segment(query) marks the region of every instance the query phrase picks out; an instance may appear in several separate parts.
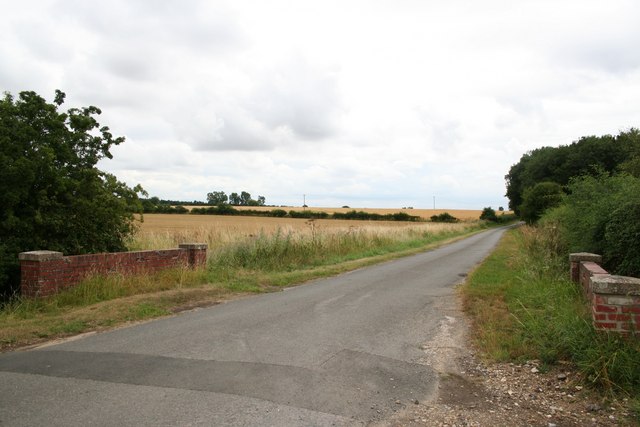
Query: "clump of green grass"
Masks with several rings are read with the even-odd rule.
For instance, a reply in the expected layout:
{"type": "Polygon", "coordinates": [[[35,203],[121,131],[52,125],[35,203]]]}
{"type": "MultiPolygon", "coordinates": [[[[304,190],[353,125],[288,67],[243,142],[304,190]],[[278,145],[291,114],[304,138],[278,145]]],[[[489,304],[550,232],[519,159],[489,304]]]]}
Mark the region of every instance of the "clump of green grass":
{"type": "Polygon", "coordinates": [[[341,233],[318,233],[313,231],[310,235],[279,231],[274,234],[260,234],[232,244],[213,253],[210,257],[210,268],[235,268],[274,272],[289,271],[339,263],[350,260],[369,257],[421,247],[451,237],[468,233],[471,227],[453,229],[443,229],[437,232],[417,229],[397,229],[392,232],[378,232],[374,229],[354,229],[341,233]]]}
{"type": "Polygon", "coordinates": [[[81,332],[86,329],[87,323],[83,321],[79,320],[74,320],[70,321],[63,321],[56,324],[51,327],[50,330],[52,334],[72,334],[81,332]]]}
{"type": "Polygon", "coordinates": [[[37,313],[58,313],[74,307],[84,307],[101,302],[129,296],[199,285],[205,282],[207,277],[206,269],[189,269],[185,267],[166,270],[151,274],[125,275],[117,273],[104,276],[90,276],[76,285],[51,296],[38,298],[28,298],[18,297],[5,304],[0,312],[0,319],[4,316],[10,316],[26,319],[37,313]]]}
{"type": "Polygon", "coordinates": [[[470,277],[462,292],[466,308],[473,318],[477,329],[477,343],[487,357],[496,361],[539,359],[547,364],[553,364],[562,360],[572,361],[591,385],[611,393],[621,393],[633,396],[640,396],[640,341],[621,337],[615,334],[597,331],[592,326],[589,309],[579,286],[568,280],[568,258],[562,254],[562,247],[553,230],[540,228],[523,227],[507,233],[497,249],[470,277]]]}
{"type": "Polygon", "coordinates": [[[162,316],[171,313],[165,308],[161,307],[157,304],[155,304],[148,302],[143,302],[131,306],[129,310],[128,320],[140,320],[162,316]]]}

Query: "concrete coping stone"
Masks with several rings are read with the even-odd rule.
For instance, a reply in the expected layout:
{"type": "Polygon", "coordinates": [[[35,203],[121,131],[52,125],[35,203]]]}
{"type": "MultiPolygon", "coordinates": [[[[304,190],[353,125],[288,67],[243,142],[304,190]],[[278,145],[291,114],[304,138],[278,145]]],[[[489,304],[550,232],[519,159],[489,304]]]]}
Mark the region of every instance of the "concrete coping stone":
{"type": "Polygon", "coordinates": [[[588,261],[597,263],[601,263],[602,261],[602,256],[597,254],[583,252],[581,253],[573,253],[569,255],[569,261],[572,262],[577,262],[588,261]]]}
{"type": "Polygon", "coordinates": [[[591,277],[591,289],[594,293],[603,294],[623,295],[632,296],[640,296],[640,278],[612,275],[595,275],[591,277]]]}
{"type": "Polygon", "coordinates": [[[208,248],[208,244],[204,243],[182,243],[184,244],[179,244],[179,248],[184,249],[200,250],[204,250],[208,248]]]}
{"type": "Polygon", "coordinates": [[[63,258],[63,253],[61,252],[45,250],[40,250],[36,251],[25,252],[19,253],[18,257],[20,261],[43,261],[58,260],[63,258]]]}

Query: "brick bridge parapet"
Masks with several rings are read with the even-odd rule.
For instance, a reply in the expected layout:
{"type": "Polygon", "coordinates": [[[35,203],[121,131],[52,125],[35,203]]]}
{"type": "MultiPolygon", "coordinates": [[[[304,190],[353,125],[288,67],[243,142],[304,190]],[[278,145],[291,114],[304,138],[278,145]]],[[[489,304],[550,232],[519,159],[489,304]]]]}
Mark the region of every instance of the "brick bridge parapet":
{"type": "Polygon", "coordinates": [[[206,266],[207,252],[207,244],[199,243],[184,243],[176,249],[91,254],[71,256],[65,256],[60,252],[44,250],[19,253],[21,273],[21,295],[28,297],[34,297],[51,295],[77,284],[89,275],[105,275],[113,273],[118,273],[126,275],[152,273],[171,268],[197,268],[206,266]]]}
{"type": "Polygon", "coordinates": [[[640,278],[612,275],[600,266],[602,257],[596,254],[584,253],[575,253],[570,255],[571,271],[571,280],[580,284],[591,307],[592,319],[595,328],[599,330],[615,331],[626,335],[633,335],[640,338],[640,278]]]}

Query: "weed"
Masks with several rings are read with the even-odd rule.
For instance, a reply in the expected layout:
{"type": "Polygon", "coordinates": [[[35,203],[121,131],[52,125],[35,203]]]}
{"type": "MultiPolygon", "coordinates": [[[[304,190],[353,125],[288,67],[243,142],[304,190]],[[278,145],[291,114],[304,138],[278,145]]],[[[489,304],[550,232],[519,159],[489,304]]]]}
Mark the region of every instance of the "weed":
{"type": "Polygon", "coordinates": [[[466,309],[473,316],[478,332],[476,342],[487,357],[496,360],[512,360],[539,359],[546,364],[553,364],[563,360],[571,360],[593,386],[609,393],[620,393],[632,396],[640,395],[640,341],[596,331],[592,326],[590,312],[579,287],[568,280],[568,265],[553,229],[523,227],[506,233],[498,248],[470,277],[462,292],[466,309]]]}
{"type": "Polygon", "coordinates": [[[54,325],[50,328],[50,333],[54,335],[63,334],[75,334],[84,331],[88,326],[86,322],[79,320],[72,320],[66,322],[64,321],[58,324],[54,325]]]}
{"type": "Polygon", "coordinates": [[[145,303],[140,303],[130,307],[128,316],[128,320],[140,320],[157,317],[169,314],[169,311],[152,303],[144,302],[145,303]]]}

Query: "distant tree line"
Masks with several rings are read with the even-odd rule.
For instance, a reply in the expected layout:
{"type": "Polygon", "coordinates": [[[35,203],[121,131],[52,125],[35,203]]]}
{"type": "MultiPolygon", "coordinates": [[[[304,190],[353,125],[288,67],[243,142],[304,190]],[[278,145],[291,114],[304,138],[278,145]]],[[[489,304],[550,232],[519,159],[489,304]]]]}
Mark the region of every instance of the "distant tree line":
{"type": "Polygon", "coordinates": [[[144,199],[146,198],[141,199],[144,214],[145,213],[177,214],[184,214],[190,211],[180,203],[176,203],[175,201],[162,200],[157,197],[152,197],[144,199]]]}
{"type": "Polygon", "coordinates": [[[387,214],[380,214],[354,210],[344,213],[336,212],[331,214],[327,212],[306,210],[300,211],[293,210],[287,211],[283,209],[261,210],[252,210],[248,209],[238,210],[227,204],[218,204],[220,205],[203,208],[193,208],[190,214],[211,215],[236,215],[249,216],[272,217],[281,217],[315,219],[332,219],[355,220],[390,221],[420,221],[420,216],[413,216],[403,212],[387,214]]]}
{"type": "Polygon", "coordinates": [[[207,204],[215,206],[227,204],[234,206],[264,206],[266,201],[264,196],[258,196],[257,200],[253,199],[250,193],[243,191],[239,194],[234,192],[227,196],[227,194],[223,191],[212,191],[207,194],[207,204]]]}
{"type": "Polygon", "coordinates": [[[160,199],[160,202],[163,203],[169,204],[175,206],[181,205],[182,206],[188,205],[189,206],[204,206],[208,205],[208,203],[203,201],[197,200],[190,201],[176,200],[164,199],[160,199]]]}

